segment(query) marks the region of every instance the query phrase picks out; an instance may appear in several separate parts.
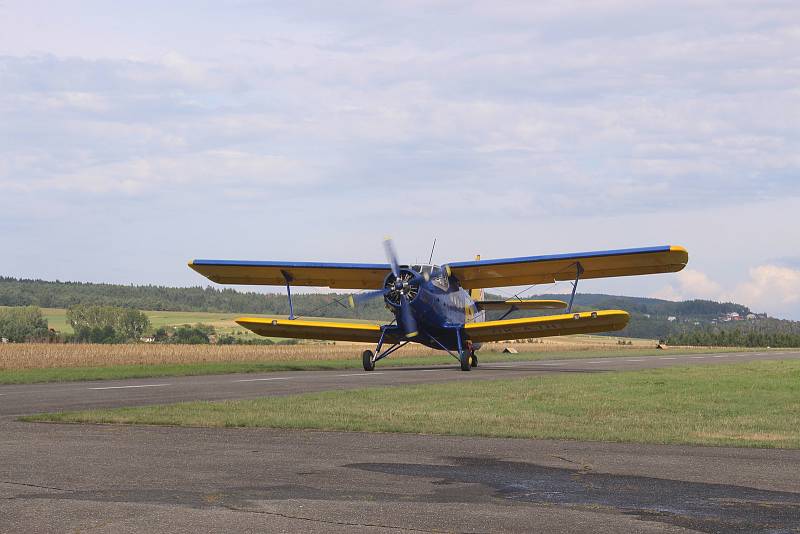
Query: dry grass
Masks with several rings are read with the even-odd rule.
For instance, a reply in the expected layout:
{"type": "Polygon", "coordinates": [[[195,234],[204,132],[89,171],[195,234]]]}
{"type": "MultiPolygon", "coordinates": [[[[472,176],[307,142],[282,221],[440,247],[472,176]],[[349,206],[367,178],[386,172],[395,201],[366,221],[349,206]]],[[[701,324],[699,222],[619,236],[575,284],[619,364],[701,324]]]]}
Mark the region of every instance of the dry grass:
{"type": "MultiPolygon", "coordinates": [[[[130,365],[180,364],[219,362],[319,361],[357,358],[363,349],[375,347],[370,344],[348,343],[307,343],[295,345],[172,345],[138,344],[108,345],[76,344],[0,344],[0,370],[11,370],[130,365]]],[[[521,353],[596,351],[652,348],[655,342],[647,340],[635,340],[633,345],[620,346],[615,338],[596,336],[569,336],[531,342],[490,343],[483,345],[482,353],[500,352],[506,347],[514,347],[521,353]]],[[[415,344],[403,348],[398,354],[404,356],[425,356],[443,353],[415,344]]]]}
{"type": "MultiPolygon", "coordinates": [[[[0,348],[0,370],[40,369],[74,367],[93,367],[127,365],[181,364],[219,362],[286,361],[308,360],[312,361],[346,359],[360,355],[361,347],[352,345],[301,344],[297,345],[166,345],[144,344],[104,345],[80,344],[2,344],[0,348]]],[[[430,348],[404,348],[404,354],[412,355],[434,354],[430,348]]]]}

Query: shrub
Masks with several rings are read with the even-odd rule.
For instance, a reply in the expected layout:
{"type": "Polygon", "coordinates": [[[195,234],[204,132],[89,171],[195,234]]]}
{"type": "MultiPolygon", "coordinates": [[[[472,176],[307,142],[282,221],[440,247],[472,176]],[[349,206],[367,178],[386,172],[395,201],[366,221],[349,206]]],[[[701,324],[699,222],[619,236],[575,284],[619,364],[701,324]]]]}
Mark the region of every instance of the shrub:
{"type": "Polygon", "coordinates": [[[39,341],[47,341],[50,337],[47,320],[43,317],[40,308],[33,306],[17,307],[0,309],[0,337],[5,338],[12,342],[39,341]]]}

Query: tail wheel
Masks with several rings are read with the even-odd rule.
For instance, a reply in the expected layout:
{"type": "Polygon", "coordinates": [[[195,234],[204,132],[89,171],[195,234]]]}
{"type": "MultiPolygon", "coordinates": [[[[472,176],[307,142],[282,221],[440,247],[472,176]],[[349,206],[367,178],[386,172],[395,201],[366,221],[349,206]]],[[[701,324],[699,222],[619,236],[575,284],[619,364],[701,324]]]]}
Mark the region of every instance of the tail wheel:
{"type": "Polygon", "coordinates": [[[375,364],[372,359],[375,354],[370,350],[365,350],[362,354],[362,359],[363,367],[365,371],[374,371],[375,364]]]}

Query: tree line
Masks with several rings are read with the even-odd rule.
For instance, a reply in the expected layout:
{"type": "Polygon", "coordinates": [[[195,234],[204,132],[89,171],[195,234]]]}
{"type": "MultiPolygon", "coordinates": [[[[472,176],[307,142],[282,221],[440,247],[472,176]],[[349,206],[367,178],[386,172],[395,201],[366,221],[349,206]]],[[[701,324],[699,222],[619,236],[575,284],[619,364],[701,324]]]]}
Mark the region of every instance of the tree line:
{"type": "Polygon", "coordinates": [[[795,347],[800,347],[800,322],[775,319],[771,318],[745,322],[735,322],[713,325],[690,326],[675,331],[666,338],[668,344],[677,345],[708,346],[778,347],[782,348],[795,347]]]}
{"type": "MultiPolygon", "coordinates": [[[[197,287],[171,287],[151,285],[128,285],[35,280],[0,277],[0,306],[32,306],[59,308],[68,308],[80,304],[88,304],[160,311],[196,311],[288,315],[289,309],[286,295],[282,293],[265,294],[239,291],[231,288],[197,287]]],[[[576,309],[624,309],[635,315],[649,315],[654,319],[665,319],[669,316],[700,318],[706,319],[733,312],[743,315],[750,313],[749,308],[740,304],[698,300],[676,302],[650,298],[615,296],[596,294],[577,294],[575,301],[576,309]]],[[[324,293],[298,293],[293,296],[295,313],[308,316],[377,319],[375,320],[391,320],[392,316],[385,308],[383,300],[379,298],[360,304],[356,310],[347,305],[348,295],[324,293]]],[[[557,294],[542,294],[534,298],[567,299],[569,295],[557,294]]],[[[508,298],[498,295],[486,294],[489,299],[508,298]]],[[[521,317],[529,314],[517,312],[514,317],[521,317]]]]}
{"type": "MultiPolygon", "coordinates": [[[[129,308],[83,304],[79,304],[68,309],[66,313],[67,322],[73,328],[74,333],[62,333],[51,330],[40,308],[33,306],[0,308],[0,338],[6,342],[17,343],[32,342],[93,343],[109,344],[114,343],[133,343],[145,340],[157,343],[184,344],[208,344],[214,342],[225,345],[235,344],[262,345],[275,344],[271,339],[218,334],[213,326],[200,323],[192,325],[166,326],[154,329],[147,315],[141,311],[129,308]]],[[[295,344],[298,340],[287,340],[277,342],[281,344],[295,344]]]]}
{"type": "MultiPolygon", "coordinates": [[[[197,311],[231,313],[245,313],[275,315],[289,315],[289,310],[286,294],[245,292],[229,288],[197,287],[171,287],[148,285],[143,286],[19,279],[8,277],[0,277],[0,306],[37,306],[45,308],[67,308],[82,304],[119,307],[158,311],[197,311]]],[[[373,299],[361,304],[355,310],[348,305],[348,295],[324,293],[298,293],[293,295],[295,313],[299,315],[325,317],[360,318],[391,320],[392,316],[386,309],[382,299],[373,299]]]]}

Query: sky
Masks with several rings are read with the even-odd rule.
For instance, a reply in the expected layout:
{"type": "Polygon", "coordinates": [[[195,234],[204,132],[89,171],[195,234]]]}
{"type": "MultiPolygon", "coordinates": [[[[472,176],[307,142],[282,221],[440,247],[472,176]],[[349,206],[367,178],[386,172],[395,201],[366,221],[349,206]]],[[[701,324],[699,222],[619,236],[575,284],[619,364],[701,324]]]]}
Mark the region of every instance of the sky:
{"type": "MultiPolygon", "coordinates": [[[[383,262],[382,238],[393,236],[402,262],[425,261],[436,238],[435,262],[509,257],[670,244],[688,248],[689,266],[678,274],[585,281],[579,290],[672,299],[705,298],[736,301],[776,317],[800,319],[800,3],[794,0],[642,2],[627,0],[512,2],[423,1],[261,2],[256,0],[137,2],[0,0],[0,276],[138,284],[199,285],[207,282],[185,266],[191,258],[309,261],[383,262]]],[[[536,286],[531,292],[567,291],[568,285],[536,286]]]]}

